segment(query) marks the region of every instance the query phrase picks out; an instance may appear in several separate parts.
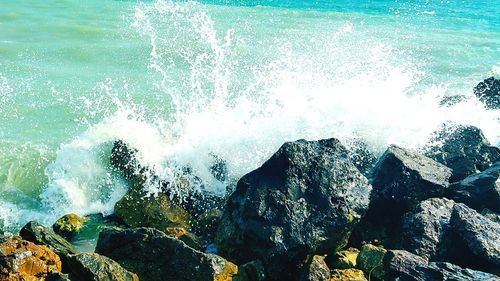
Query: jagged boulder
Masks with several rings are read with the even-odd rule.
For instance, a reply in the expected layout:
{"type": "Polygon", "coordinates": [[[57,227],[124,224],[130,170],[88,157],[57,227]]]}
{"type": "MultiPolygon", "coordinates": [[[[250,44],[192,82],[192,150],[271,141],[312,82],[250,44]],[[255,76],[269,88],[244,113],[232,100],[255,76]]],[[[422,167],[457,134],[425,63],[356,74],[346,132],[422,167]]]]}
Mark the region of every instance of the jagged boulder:
{"type": "Polygon", "coordinates": [[[474,89],[474,93],[479,100],[484,104],[486,108],[491,109],[500,109],[500,80],[493,77],[490,77],[479,83],[474,89]]]}
{"type": "Polygon", "coordinates": [[[356,261],[359,254],[359,250],[355,248],[350,248],[348,249],[339,251],[334,255],[330,257],[329,255],[326,260],[326,261],[330,268],[342,269],[346,269],[353,268],[356,266],[356,261]]]}
{"type": "Polygon", "coordinates": [[[174,237],[182,241],[187,245],[192,248],[197,250],[202,251],[204,250],[206,245],[205,244],[202,240],[195,235],[187,231],[186,229],[178,227],[170,227],[166,229],[165,233],[170,236],[174,237]]]}
{"type": "Polygon", "coordinates": [[[152,227],[164,231],[169,227],[181,227],[186,229],[190,229],[189,221],[190,219],[188,212],[181,207],[171,202],[169,195],[165,193],[151,194],[143,188],[141,181],[135,181],[133,186],[127,192],[115,205],[115,215],[125,223],[131,227],[152,227]]]}
{"type": "Polygon", "coordinates": [[[373,188],[372,197],[373,208],[378,208],[378,210],[372,210],[376,212],[381,209],[385,212],[398,216],[408,211],[422,201],[429,198],[436,197],[440,197],[449,184],[448,181],[451,175],[451,170],[447,167],[435,161],[416,152],[393,145],[391,145],[380,158],[374,168],[371,177],[373,188]]]}
{"type": "Polygon", "coordinates": [[[4,237],[0,238],[0,280],[42,280],[52,271],[61,271],[62,269],[61,261],[57,254],[47,247],[42,245],[37,245],[31,242],[22,239],[18,236],[12,237],[4,237]]]}
{"type": "Polygon", "coordinates": [[[432,198],[419,203],[414,210],[406,214],[402,220],[403,229],[402,240],[402,245],[405,249],[422,257],[428,260],[441,260],[446,257],[447,253],[451,247],[451,241],[447,240],[449,233],[449,223],[454,204],[452,200],[441,198],[432,198]]]}
{"type": "Polygon", "coordinates": [[[457,202],[463,203],[479,211],[481,211],[486,208],[500,213],[500,162],[499,162],[482,172],[471,175],[461,181],[451,185],[446,194],[447,197],[452,199],[457,202]]]}
{"type": "Polygon", "coordinates": [[[483,209],[481,212],[482,215],[486,218],[494,222],[499,223],[500,223],[500,213],[492,211],[488,209],[483,209]]]}
{"type": "Polygon", "coordinates": [[[397,280],[406,281],[474,281],[495,281],[499,280],[499,277],[495,275],[483,272],[457,266],[457,265],[445,262],[432,262],[425,266],[418,266],[412,273],[408,275],[404,275],[397,280]]]}
{"type": "Polygon", "coordinates": [[[71,244],[61,236],[57,234],[51,229],[42,225],[35,221],[29,221],[20,231],[20,236],[24,239],[39,245],[44,245],[50,248],[58,255],[64,260],[66,256],[73,254],[77,254],[78,250],[71,244]]]}
{"type": "Polygon", "coordinates": [[[96,248],[96,252],[100,254],[108,257],[118,262],[126,269],[137,274],[142,281],[154,281],[158,280],[171,281],[205,280],[216,281],[227,281],[232,280],[232,276],[237,274],[238,269],[234,264],[216,255],[203,253],[191,248],[181,241],[153,228],[120,229],[118,228],[106,228],[100,234],[96,248]]]}
{"type": "Polygon", "coordinates": [[[45,278],[45,281],[71,281],[68,275],[57,271],[52,271],[48,273],[45,278]]]}
{"type": "Polygon", "coordinates": [[[239,266],[238,267],[238,273],[237,275],[233,277],[233,281],[265,281],[266,279],[265,270],[261,262],[257,260],[256,261],[252,261],[239,266]]]}
{"type": "Polygon", "coordinates": [[[76,234],[82,230],[85,223],[90,219],[78,215],[73,213],[67,214],[60,218],[54,223],[52,227],[55,232],[63,236],[70,237],[76,234]]]}
{"type": "Polygon", "coordinates": [[[449,182],[457,182],[479,171],[483,171],[487,169],[492,165],[500,160],[500,149],[490,144],[480,129],[473,126],[458,125],[453,123],[446,123],[437,131],[433,133],[428,143],[424,149],[424,154],[429,157],[451,168],[453,172],[449,182]]]}
{"type": "Polygon", "coordinates": [[[365,213],[368,205],[371,187],[367,180],[350,161],[347,150],[336,138],[317,141],[308,141],[302,140],[286,143],[267,161],[259,168],[242,177],[238,183],[235,191],[228,200],[218,230],[218,243],[222,254],[240,263],[258,259],[263,261],[269,280],[297,280],[299,267],[305,263],[308,255],[336,252],[345,246],[351,230],[365,213]]]}
{"type": "Polygon", "coordinates": [[[410,280],[412,276],[416,273],[417,268],[422,266],[426,267],[428,263],[425,258],[419,256],[403,250],[388,250],[384,257],[383,262],[383,266],[386,273],[387,280],[410,280]]]}
{"type": "Polygon", "coordinates": [[[458,241],[454,243],[453,247],[464,248],[467,250],[459,254],[459,260],[468,265],[490,272],[498,272],[500,267],[500,224],[490,220],[463,204],[459,203],[454,205],[450,220],[450,224],[454,232],[458,237],[458,241]]]}
{"type": "Polygon", "coordinates": [[[303,268],[301,276],[299,280],[302,281],[329,281],[331,276],[330,275],[330,270],[324,260],[324,256],[314,255],[310,259],[303,268]]]}
{"type": "Polygon", "coordinates": [[[80,253],[82,254],[73,255],[68,258],[67,266],[67,271],[71,273],[71,276],[74,281],[140,281],[137,275],[128,271],[122,267],[118,263],[107,257],[94,253],[80,253]]]}

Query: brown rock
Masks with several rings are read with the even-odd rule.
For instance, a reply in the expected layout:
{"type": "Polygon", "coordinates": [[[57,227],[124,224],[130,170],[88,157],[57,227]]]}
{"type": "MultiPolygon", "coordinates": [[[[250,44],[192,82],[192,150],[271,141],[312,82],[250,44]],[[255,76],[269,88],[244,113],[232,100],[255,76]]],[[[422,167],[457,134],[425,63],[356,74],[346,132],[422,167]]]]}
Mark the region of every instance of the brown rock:
{"type": "Polygon", "coordinates": [[[53,270],[58,271],[62,270],[61,260],[55,253],[46,246],[38,245],[22,239],[18,236],[12,237],[5,237],[1,239],[0,250],[0,280],[43,280],[46,275],[53,270]]]}
{"type": "Polygon", "coordinates": [[[330,281],[367,281],[367,280],[363,272],[363,271],[356,269],[335,269],[331,271],[331,276],[332,274],[330,281]]]}

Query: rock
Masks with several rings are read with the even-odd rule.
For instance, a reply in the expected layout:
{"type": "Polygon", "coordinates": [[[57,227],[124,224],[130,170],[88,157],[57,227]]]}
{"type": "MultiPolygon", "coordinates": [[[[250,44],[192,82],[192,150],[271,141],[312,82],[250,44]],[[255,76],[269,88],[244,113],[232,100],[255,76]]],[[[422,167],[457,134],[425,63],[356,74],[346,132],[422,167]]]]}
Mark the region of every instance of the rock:
{"type": "Polygon", "coordinates": [[[84,223],[88,221],[90,219],[71,213],[73,214],[69,214],[65,215],[57,220],[52,227],[55,232],[63,236],[71,237],[73,235],[81,231],[84,225],[84,223]]]}
{"type": "MultiPolygon", "coordinates": [[[[431,159],[412,151],[393,145],[391,145],[381,157],[373,169],[371,178],[373,187],[372,197],[373,208],[381,209],[386,213],[398,216],[408,211],[422,201],[429,198],[436,197],[440,197],[449,184],[448,181],[451,175],[451,170],[445,166],[431,159]]],[[[379,210],[373,210],[370,205],[370,212],[379,210]]]]}
{"type": "Polygon", "coordinates": [[[474,93],[479,100],[484,104],[487,109],[500,109],[500,80],[493,78],[495,77],[490,77],[479,83],[474,89],[474,93]]]}
{"type": "Polygon", "coordinates": [[[356,262],[358,268],[363,270],[369,277],[374,277],[383,281],[385,273],[383,264],[384,256],[387,251],[385,249],[369,244],[365,244],[361,249],[356,262]]]}
{"type": "Polygon", "coordinates": [[[400,278],[399,280],[404,281],[472,281],[495,281],[500,280],[498,276],[491,274],[466,268],[465,269],[453,264],[444,262],[432,262],[428,264],[430,265],[417,267],[414,273],[407,277],[400,278]]]}
{"type": "Polygon", "coordinates": [[[480,211],[486,208],[490,209],[496,212],[500,212],[500,162],[498,162],[483,172],[471,175],[459,182],[451,185],[445,195],[457,202],[464,203],[470,207],[480,211]]]}
{"type": "Polygon", "coordinates": [[[223,213],[221,209],[217,208],[213,208],[208,210],[202,214],[193,219],[191,224],[192,226],[192,231],[198,236],[202,238],[207,241],[214,241],[219,223],[223,213]]]}
{"type": "Polygon", "coordinates": [[[60,259],[52,250],[45,246],[41,245],[37,245],[31,242],[24,240],[17,236],[12,237],[3,237],[0,241],[0,280],[42,280],[50,271],[61,271],[62,267],[60,259]]]}
{"type": "Polygon", "coordinates": [[[228,200],[218,230],[218,242],[221,253],[240,264],[257,259],[263,262],[269,280],[297,280],[299,267],[304,264],[308,255],[333,253],[345,246],[351,231],[367,209],[371,187],[366,179],[349,160],[348,152],[335,138],[317,141],[308,141],[302,140],[286,143],[266,162],[259,168],[242,177],[238,183],[235,191],[228,200]]]}
{"type": "Polygon", "coordinates": [[[350,248],[346,250],[338,251],[331,259],[327,256],[327,263],[331,268],[342,269],[347,269],[356,267],[356,262],[359,252],[359,250],[355,248],[350,248]]]}
{"type": "Polygon", "coordinates": [[[454,244],[454,247],[464,247],[468,249],[473,256],[467,257],[467,251],[460,254],[459,260],[471,266],[483,269],[487,271],[497,271],[500,267],[500,224],[487,219],[472,209],[461,203],[458,203],[454,206],[450,220],[450,224],[460,240],[454,244]]]}
{"type": "Polygon", "coordinates": [[[439,104],[442,107],[450,107],[468,100],[469,99],[465,96],[461,95],[456,95],[452,96],[446,96],[442,98],[439,104]]]}
{"type": "Polygon", "coordinates": [[[387,280],[398,280],[398,278],[402,280],[409,279],[415,274],[417,268],[421,266],[427,266],[427,260],[421,257],[406,251],[402,250],[388,250],[384,257],[383,263],[386,274],[387,280]]]}
{"type": "Polygon", "coordinates": [[[45,281],[71,281],[68,276],[67,274],[64,274],[60,272],[56,271],[50,271],[45,278],[45,281]]]}
{"type": "Polygon", "coordinates": [[[302,274],[299,280],[302,281],[330,281],[330,270],[326,264],[324,260],[324,256],[314,255],[307,263],[304,267],[302,274]]]}
{"type": "Polygon", "coordinates": [[[129,147],[124,141],[118,140],[114,142],[110,158],[110,162],[113,167],[122,172],[124,177],[131,180],[138,179],[136,178],[141,177],[141,174],[145,173],[147,169],[142,167],[139,163],[137,156],[138,151],[136,149],[129,147]]]}
{"type": "Polygon", "coordinates": [[[242,265],[238,267],[238,273],[237,275],[233,277],[233,281],[262,281],[266,280],[266,277],[264,268],[261,262],[256,260],[257,261],[252,261],[242,265]]]}
{"type": "Polygon", "coordinates": [[[68,260],[68,270],[75,281],[81,280],[82,281],[138,281],[139,279],[137,275],[128,271],[122,267],[116,262],[109,258],[95,253],[80,253],[82,254],[72,255],[68,260]]]}
{"type": "Polygon", "coordinates": [[[191,248],[181,241],[171,237],[158,230],[151,228],[121,229],[116,228],[107,228],[100,233],[96,248],[96,252],[106,256],[116,261],[129,271],[134,272],[138,275],[141,281],[171,280],[182,281],[192,280],[229,281],[238,271],[235,265],[216,255],[203,253],[191,248]]]}
{"type": "Polygon", "coordinates": [[[204,242],[200,240],[197,236],[189,232],[183,228],[177,227],[171,227],[167,228],[165,233],[182,241],[187,245],[192,248],[197,250],[202,251],[204,250],[205,246],[204,242]]]}
{"type": "Polygon", "coordinates": [[[480,129],[472,126],[465,126],[452,123],[446,123],[437,131],[433,133],[428,143],[424,149],[424,154],[429,157],[451,168],[453,172],[449,182],[457,182],[479,171],[483,171],[487,169],[492,165],[500,160],[500,148],[491,146],[480,129]]]}
{"type": "Polygon", "coordinates": [[[402,220],[403,229],[402,238],[402,244],[405,249],[422,257],[428,260],[441,260],[446,257],[447,251],[451,246],[446,239],[449,234],[449,223],[454,203],[453,201],[443,198],[432,198],[419,203],[413,211],[406,214],[402,220]]]}
{"type": "Polygon", "coordinates": [[[35,221],[29,221],[20,231],[20,236],[24,239],[39,245],[44,245],[50,248],[58,255],[64,260],[65,257],[71,254],[77,254],[78,252],[69,242],[49,228],[42,225],[35,221]]]}
{"type": "Polygon", "coordinates": [[[142,189],[142,184],[137,180],[132,187],[127,192],[122,199],[117,202],[115,206],[115,215],[121,219],[125,223],[131,227],[152,227],[164,231],[169,227],[180,227],[190,230],[189,222],[190,218],[189,214],[181,207],[171,203],[169,196],[166,193],[150,194],[142,189]]]}
{"type": "Polygon", "coordinates": [[[481,213],[484,217],[494,222],[499,223],[500,223],[500,213],[495,212],[488,209],[483,209],[481,213]]]}
{"type": "Polygon", "coordinates": [[[330,281],[368,281],[365,276],[364,272],[360,270],[356,269],[335,269],[331,271],[331,277],[330,281]]]}

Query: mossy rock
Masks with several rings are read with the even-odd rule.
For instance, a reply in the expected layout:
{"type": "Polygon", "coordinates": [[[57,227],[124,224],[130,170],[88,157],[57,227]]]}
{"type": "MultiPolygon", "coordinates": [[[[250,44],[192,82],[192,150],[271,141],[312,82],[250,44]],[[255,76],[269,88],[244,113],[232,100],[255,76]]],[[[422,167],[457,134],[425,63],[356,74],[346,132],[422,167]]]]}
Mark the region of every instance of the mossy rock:
{"type": "Polygon", "coordinates": [[[327,259],[327,262],[330,267],[330,268],[343,269],[355,268],[356,266],[356,262],[359,252],[359,250],[355,248],[350,248],[345,250],[339,251],[332,257],[327,259]]]}
{"type": "Polygon", "coordinates": [[[371,244],[365,244],[361,249],[360,253],[358,255],[356,262],[357,268],[362,270],[370,277],[375,277],[376,279],[383,280],[385,275],[385,272],[383,268],[383,260],[387,250],[380,247],[375,246],[371,244]]]}
{"type": "Polygon", "coordinates": [[[367,281],[367,279],[363,271],[358,269],[335,269],[331,271],[331,276],[330,281],[367,281]]]}
{"type": "Polygon", "coordinates": [[[163,231],[170,227],[180,227],[190,231],[190,216],[187,211],[180,207],[171,203],[168,195],[164,193],[154,194],[150,194],[143,190],[142,181],[137,180],[124,196],[124,197],[117,202],[115,206],[115,215],[120,218],[123,222],[131,227],[151,227],[163,231]]]}
{"type": "Polygon", "coordinates": [[[60,218],[54,223],[52,227],[54,231],[60,235],[66,236],[70,236],[74,235],[82,230],[85,224],[89,219],[85,217],[83,217],[73,213],[69,214],[67,214],[60,218]]]}

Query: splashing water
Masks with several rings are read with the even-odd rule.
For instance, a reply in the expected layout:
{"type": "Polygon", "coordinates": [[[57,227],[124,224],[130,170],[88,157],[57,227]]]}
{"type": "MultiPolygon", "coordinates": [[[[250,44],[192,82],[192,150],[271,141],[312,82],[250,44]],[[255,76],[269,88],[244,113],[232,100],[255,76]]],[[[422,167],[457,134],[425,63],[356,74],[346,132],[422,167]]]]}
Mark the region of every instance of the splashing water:
{"type": "MultiPolygon", "coordinates": [[[[68,212],[85,213],[112,213],[114,204],[127,190],[127,182],[109,166],[109,155],[113,141],[120,139],[137,149],[140,163],[152,168],[160,179],[169,180],[180,167],[188,167],[205,182],[204,189],[217,194],[224,194],[226,185],[213,177],[210,171],[214,154],[226,161],[231,181],[258,167],[284,142],[302,138],[313,139],[336,137],[348,145],[353,138],[362,138],[379,154],[391,143],[415,149],[422,147],[431,133],[447,120],[480,127],[492,143],[498,145],[500,140],[499,110],[487,110],[472,96],[472,87],[487,75],[496,73],[498,51],[479,56],[484,49],[484,29],[475,33],[443,28],[446,32],[427,27],[423,30],[412,23],[411,19],[386,13],[372,14],[323,10],[208,5],[196,2],[175,2],[161,0],[150,3],[126,3],[115,20],[121,23],[119,36],[109,35],[109,44],[118,40],[126,47],[109,52],[101,50],[103,63],[110,63],[116,71],[87,73],[90,81],[78,82],[80,91],[61,81],[49,80],[42,73],[43,88],[50,89],[51,95],[43,98],[64,104],[70,120],[61,130],[67,133],[32,146],[45,151],[32,157],[45,172],[29,167],[25,178],[43,178],[33,184],[37,191],[18,190],[21,185],[3,179],[0,197],[0,225],[15,231],[28,220],[35,219],[48,223],[68,212]],[[441,98],[449,95],[466,95],[468,99],[451,107],[440,107],[441,98]],[[485,71],[471,66],[469,56],[478,58],[485,71]],[[472,47],[466,58],[459,47],[466,44],[472,47]],[[13,199],[8,194],[22,194],[30,199],[13,199]],[[455,43],[439,43],[450,36],[456,37],[455,43]],[[105,59],[112,52],[114,60],[105,59]]],[[[28,92],[29,78],[15,88],[5,75],[0,75],[0,94],[28,92]]],[[[105,29],[85,29],[86,37],[110,31],[109,23],[105,29]]],[[[440,14],[419,11],[416,20],[440,14]]],[[[19,94],[3,106],[13,109],[19,94]]],[[[47,110],[36,118],[52,118],[47,110]]],[[[117,8],[118,2],[104,4],[117,8]]],[[[42,130],[49,133],[60,128],[42,130]]],[[[97,40],[96,46],[107,45],[97,40]]],[[[18,73],[11,73],[15,82],[18,73]]]]}

